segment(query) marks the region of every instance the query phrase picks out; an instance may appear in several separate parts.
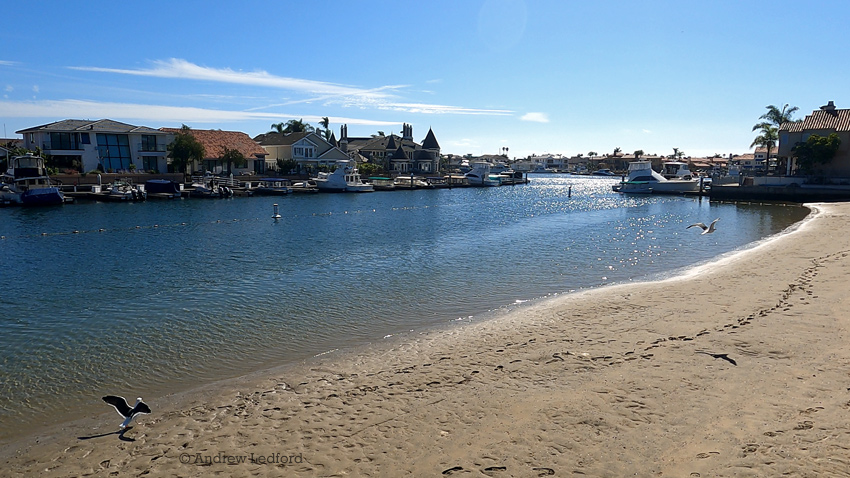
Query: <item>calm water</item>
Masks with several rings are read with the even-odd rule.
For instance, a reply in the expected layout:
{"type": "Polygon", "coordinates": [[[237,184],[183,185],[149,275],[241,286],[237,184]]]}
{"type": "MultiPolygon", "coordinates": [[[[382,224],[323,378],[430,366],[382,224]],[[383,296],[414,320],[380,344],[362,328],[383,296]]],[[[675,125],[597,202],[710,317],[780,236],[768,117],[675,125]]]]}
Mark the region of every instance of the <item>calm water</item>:
{"type": "Polygon", "coordinates": [[[38,427],[56,416],[60,407],[70,407],[70,416],[108,411],[98,398],[107,393],[149,397],[313,356],[325,351],[378,341],[387,335],[450,323],[460,318],[480,317],[522,302],[572,290],[653,277],[702,262],[777,232],[805,216],[806,210],[796,207],[709,203],[707,199],[653,196],[622,196],[611,192],[612,179],[544,175],[532,177],[532,184],[516,187],[308,195],[202,200],[151,201],[131,204],[85,202],[49,209],[0,208],[0,246],[4,269],[0,299],[0,438],[38,427]],[[717,234],[703,236],[686,226],[697,221],[707,222],[720,217],[717,234]],[[282,220],[272,221],[273,203],[279,203],[282,220]]]}

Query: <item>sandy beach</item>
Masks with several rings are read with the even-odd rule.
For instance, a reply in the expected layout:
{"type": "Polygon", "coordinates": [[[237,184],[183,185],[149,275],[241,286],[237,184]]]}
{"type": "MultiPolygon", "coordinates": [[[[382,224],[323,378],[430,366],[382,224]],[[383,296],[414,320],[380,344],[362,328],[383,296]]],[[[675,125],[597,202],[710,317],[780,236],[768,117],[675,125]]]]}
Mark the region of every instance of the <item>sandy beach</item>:
{"type": "Polygon", "coordinates": [[[566,476],[850,476],[850,349],[846,345],[850,323],[847,279],[850,275],[850,203],[811,205],[814,214],[791,232],[671,280],[621,285],[558,297],[497,319],[414,335],[394,344],[323,357],[302,365],[280,368],[173,396],[144,398],[154,411],[137,419],[125,433],[117,433],[120,418],[104,404],[92,404],[98,415],[11,444],[2,449],[3,476],[482,476],[505,477],[566,476]]]}

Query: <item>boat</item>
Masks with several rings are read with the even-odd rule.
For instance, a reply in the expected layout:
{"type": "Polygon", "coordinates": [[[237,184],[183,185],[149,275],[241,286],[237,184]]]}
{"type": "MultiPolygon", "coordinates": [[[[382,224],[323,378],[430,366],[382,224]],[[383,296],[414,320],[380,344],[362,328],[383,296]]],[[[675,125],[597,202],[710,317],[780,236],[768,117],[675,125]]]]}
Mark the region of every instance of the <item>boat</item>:
{"type": "Polygon", "coordinates": [[[202,178],[195,179],[190,186],[189,196],[197,198],[230,198],[234,196],[233,188],[220,184],[217,178],[209,174],[205,174],[202,178]]]}
{"type": "Polygon", "coordinates": [[[147,197],[151,199],[156,198],[180,198],[182,195],[182,185],[175,181],[163,179],[150,179],[145,182],[145,187],[144,187],[147,197]]]}
{"type": "Polygon", "coordinates": [[[278,178],[264,178],[259,180],[258,185],[253,190],[254,193],[258,195],[275,196],[280,196],[289,194],[292,192],[291,183],[288,179],[278,178]]]}
{"type": "Polygon", "coordinates": [[[413,176],[397,176],[394,180],[394,185],[396,189],[433,189],[435,186],[429,183],[421,177],[413,176]]]}
{"type": "Polygon", "coordinates": [[[121,202],[134,201],[142,201],[146,200],[146,192],[143,186],[135,185],[128,179],[119,179],[108,185],[104,186],[99,184],[92,186],[92,191],[89,195],[90,198],[101,201],[121,202]]]}
{"type": "Polygon", "coordinates": [[[320,191],[331,192],[373,192],[374,188],[371,184],[367,183],[362,180],[353,160],[339,160],[335,162],[336,168],[332,173],[319,172],[319,176],[313,179],[320,191]]]}
{"type": "Polygon", "coordinates": [[[317,185],[314,181],[310,180],[303,181],[299,181],[291,184],[290,188],[292,193],[317,193],[318,189],[317,185]]]}
{"type": "Polygon", "coordinates": [[[471,163],[472,169],[463,175],[469,186],[482,186],[487,187],[500,186],[501,182],[498,175],[492,175],[490,171],[490,163],[482,161],[476,162],[471,163]]]}
{"type": "MultiPolygon", "coordinates": [[[[669,179],[652,169],[650,162],[645,160],[629,162],[628,176],[620,183],[612,187],[615,192],[628,192],[632,193],[649,190],[648,192],[655,194],[677,194],[698,193],[700,189],[700,180],[692,178],[689,172],[680,176],[676,174],[677,179],[669,179]]],[[[680,166],[675,170],[680,171],[680,166]]]]}
{"type": "Polygon", "coordinates": [[[591,175],[596,176],[617,176],[617,174],[613,172],[609,169],[599,169],[591,173],[591,175]]]}
{"type": "Polygon", "coordinates": [[[18,204],[26,206],[53,205],[63,204],[66,200],[58,185],[53,185],[47,173],[43,158],[29,154],[11,158],[8,169],[2,176],[2,186],[0,186],[0,202],[11,204],[18,204]]]}
{"type": "Polygon", "coordinates": [[[368,180],[376,191],[389,190],[394,190],[396,186],[394,180],[388,177],[369,177],[368,180]]]}

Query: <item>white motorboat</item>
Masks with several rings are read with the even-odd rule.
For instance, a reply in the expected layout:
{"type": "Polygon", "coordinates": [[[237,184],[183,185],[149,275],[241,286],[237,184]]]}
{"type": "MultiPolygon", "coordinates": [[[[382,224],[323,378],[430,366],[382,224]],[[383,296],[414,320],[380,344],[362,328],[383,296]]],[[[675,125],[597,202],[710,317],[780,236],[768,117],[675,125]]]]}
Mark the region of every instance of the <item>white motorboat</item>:
{"type": "Polygon", "coordinates": [[[482,161],[471,163],[472,169],[463,175],[469,186],[486,186],[484,187],[500,186],[501,182],[498,175],[492,175],[490,163],[482,161]]]}
{"type": "Polygon", "coordinates": [[[43,158],[29,154],[11,158],[8,169],[2,176],[2,186],[0,186],[0,200],[4,203],[26,205],[56,205],[64,203],[64,196],[58,186],[53,185],[47,174],[43,158]]]}
{"type": "Polygon", "coordinates": [[[337,168],[331,173],[320,172],[318,177],[313,179],[320,191],[333,192],[374,192],[374,186],[362,180],[353,160],[339,160],[335,162],[337,168]]]}
{"type": "Polygon", "coordinates": [[[119,179],[106,186],[100,184],[92,186],[92,191],[89,197],[96,200],[117,202],[132,201],[144,201],[147,197],[146,192],[144,187],[140,185],[134,185],[130,179],[119,179]]]}
{"type": "Polygon", "coordinates": [[[612,187],[614,191],[619,192],[667,194],[699,193],[700,181],[692,178],[686,164],[683,170],[679,164],[675,166],[676,173],[672,173],[677,179],[668,179],[663,175],[653,170],[649,161],[642,160],[629,163],[628,177],[624,181],[612,187]],[[679,171],[688,173],[678,177],[679,171]]]}

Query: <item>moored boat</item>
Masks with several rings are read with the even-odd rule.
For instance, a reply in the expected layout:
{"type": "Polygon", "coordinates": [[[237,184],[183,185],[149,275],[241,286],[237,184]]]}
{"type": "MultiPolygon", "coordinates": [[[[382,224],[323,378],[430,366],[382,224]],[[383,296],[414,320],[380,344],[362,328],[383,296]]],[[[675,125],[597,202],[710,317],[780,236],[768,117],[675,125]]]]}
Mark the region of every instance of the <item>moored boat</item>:
{"type": "Polygon", "coordinates": [[[649,192],[655,194],[679,194],[698,193],[700,186],[699,180],[691,178],[690,174],[683,174],[680,179],[669,179],[657,172],[653,170],[649,161],[642,160],[630,162],[628,176],[620,184],[613,186],[614,191],[619,192],[649,192]]]}
{"type": "Polygon", "coordinates": [[[318,177],[313,179],[320,191],[333,192],[373,192],[374,188],[371,184],[367,183],[362,180],[353,160],[338,160],[336,163],[336,169],[329,173],[321,172],[318,177]]]}
{"type": "Polygon", "coordinates": [[[2,176],[2,187],[0,187],[0,199],[11,204],[18,204],[26,206],[55,205],[63,204],[65,200],[64,196],[58,186],[52,184],[45,167],[43,158],[29,154],[11,158],[8,169],[2,176]]]}
{"type": "Polygon", "coordinates": [[[259,185],[252,189],[256,195],[279,196],[290,194],[292,192],[291,183],[288,179],[280,178],[264,178],[259,181],[259,185]]]}
{"type": "Polygon", "coordinates": [[[182,196],[182,185],[174,181],[163,179],[150,179],[145,182],[145,191],[148,198],[178,198],[182,196]]]}

